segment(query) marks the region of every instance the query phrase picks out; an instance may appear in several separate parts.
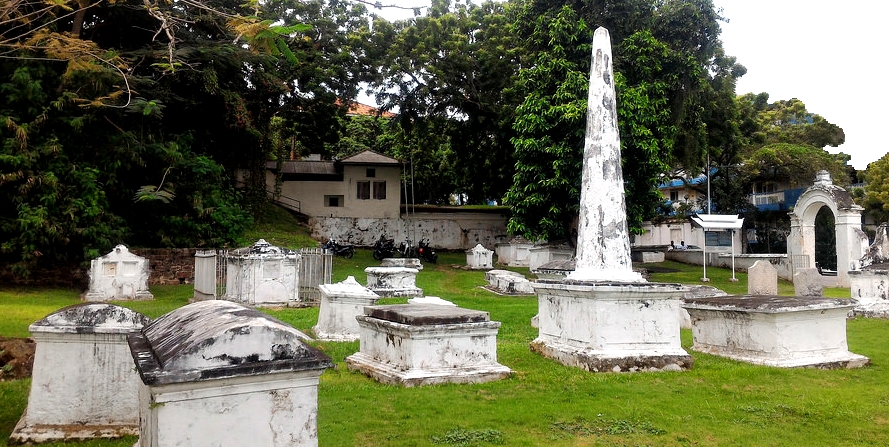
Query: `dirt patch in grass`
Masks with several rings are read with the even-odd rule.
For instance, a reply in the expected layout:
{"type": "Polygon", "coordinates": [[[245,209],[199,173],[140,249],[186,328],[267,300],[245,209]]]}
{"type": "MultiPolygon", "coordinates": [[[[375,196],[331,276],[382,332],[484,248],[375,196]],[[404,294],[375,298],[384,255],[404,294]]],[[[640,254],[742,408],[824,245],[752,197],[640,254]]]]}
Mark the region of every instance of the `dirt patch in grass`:
{"type": "Polygon", "coordinates": [[[0,381],[20,379],[31,376],[35,352],[36,343],[31,338],[8,338],[0,337],[0,381]]]}

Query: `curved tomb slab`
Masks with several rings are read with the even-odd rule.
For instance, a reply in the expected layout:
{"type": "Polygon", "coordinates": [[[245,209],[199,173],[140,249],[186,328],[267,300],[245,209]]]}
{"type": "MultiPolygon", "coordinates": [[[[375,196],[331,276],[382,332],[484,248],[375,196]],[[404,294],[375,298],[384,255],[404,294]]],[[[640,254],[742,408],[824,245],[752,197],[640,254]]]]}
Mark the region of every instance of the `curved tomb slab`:
{"type": "Polygon", "coordinates": [[[195,302],[162,316],[128,339],[143,385],[140,394],[140,405],[142,426],[139,446],[190,445],[240,446],[247,445],[282,446],[317,446],[317,401],[318,379],[323,370],[334,365],[329,357],[303,342],[307,337],[289,325],[254,309],[224,300],[195,302]]]}

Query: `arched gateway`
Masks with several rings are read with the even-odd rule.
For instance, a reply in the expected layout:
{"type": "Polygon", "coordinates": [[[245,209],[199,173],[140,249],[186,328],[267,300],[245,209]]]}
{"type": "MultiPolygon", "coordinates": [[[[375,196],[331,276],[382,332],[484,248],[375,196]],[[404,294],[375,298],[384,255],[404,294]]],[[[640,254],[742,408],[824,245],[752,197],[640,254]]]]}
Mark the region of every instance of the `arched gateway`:
{"type": "Polygon", "coordinates": [[[790,216],[791,229],[787,245],[788,254],[793,261],[803,256],[809,259],[807,265],[794,265],[794,268],[815,266],[815,219],[818,212],[823,206],[828,207],[835,217],[837,261],[837,282],[839,287],[850,287],[848,271],[860,269],[859,261],[866,251],[869,239],[861,229],[861,213],[863,209],[854,203],[850,194],[844,189],[833,184],[832,179],[827,171],[823,170],[817,173],[814,185],[808,188],[799,198],[790,216]]]}

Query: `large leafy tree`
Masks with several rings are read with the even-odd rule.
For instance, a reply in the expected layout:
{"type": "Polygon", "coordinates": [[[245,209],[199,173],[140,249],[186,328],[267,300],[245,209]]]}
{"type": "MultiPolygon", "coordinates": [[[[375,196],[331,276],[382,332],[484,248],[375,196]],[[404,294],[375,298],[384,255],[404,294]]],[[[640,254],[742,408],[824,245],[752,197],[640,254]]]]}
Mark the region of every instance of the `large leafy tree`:
{"type": "Polygon", "coordinates": [[[864,178],[866,185],[864,189],[864,206],[869,213],[879,222],[885,222],[889,221],[889,154],[888,154],[869,164],[864,174],[864,178]]]}
{"type": "Polygon", "coordinates": [[[719,101],[708,101],[704,94],[712,72],[730,76],[742,74],[733,67],[734,60],[723,57],[718,39],[720,18],[710,1],[587,1],[561,2],[530,0],[523,2],[515,25],[535,59],[521,74],[525,100],[516,118],[516,177],[506,199],[514,211],[509,229],[531,238],[554,239],[568,237],[570,222],[576,212],[585,110],[586,75],[589,65],[590,24],[608,28],[612,36],[625,179],[627,186],[628,223],[631,230],[638,231],[642,221],[653,216],[660,198],[655,188],[663,175],[674,165],[682,165],[691,170],[702,167],[707,145],[704,117],[710,112],[705,107],[723,107],[719,101]]]}
{"type": "Polygon", "coordinates": [[[416,202],[444,203],[452,193],[460,194],[470,203],[483,203],[490,199],[498,200],[506,190],[512,179],[512,115],[518,100],[512,85],[523,48],[514,38],[508,5],[494,2],[477,5],[452,4],[448,1],[433,1],[427,15],[392,24],[381,21],[375,22],[372,40],[377,47],[387,49],[381,55],[380,74],[375,83],[378,99],[386,108],[398,110],[398,120],[407,138],[406,153],[390,154],[413,164],[415,189],[426,193],[414,198],[416,202]],[[454,185],[452,190],[443,189],[442,185],[454,185]]]}
{"type": "Polygon", "coordinates": [[[2,151],[0,155],[0,229],[3,259],[22,274],[39,265],[80,260],[97,255],[117,243],[161,245],[218,245],[230,240],[249,219],[228,175],[238,168],[259,172],[267,155],[263,132],[287,86],[272,71],[277,60],[296,60],[284,41],[306,27],[274,25],[254,18],[255,10],[227,0],[192,1],[172,3],[127,1],[16,2],[6,6],[0,19],[0,42],[6,57],[0,60],[0,84],[5,93],[0,101],[2,151]]]}

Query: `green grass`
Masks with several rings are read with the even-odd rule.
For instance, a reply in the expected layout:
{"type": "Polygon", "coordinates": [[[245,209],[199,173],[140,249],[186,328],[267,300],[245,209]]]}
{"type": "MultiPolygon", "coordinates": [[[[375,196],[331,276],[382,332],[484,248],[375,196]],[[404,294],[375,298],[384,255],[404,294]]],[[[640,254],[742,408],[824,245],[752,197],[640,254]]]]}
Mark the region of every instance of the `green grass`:
{"type": "MultiPolygon", "coordinates": [[[[425,264],[416,281],[428,296],[439,296],[464,307],[489,311],[492,319],[502,323],[498,336],[498,361],[516,371],[509,379],[482,384],[405,388],[383,385],[348,369],[343,359],[358,350],[359,343],[313,342],[336,362],[336,368],[325,371],[320,379],[318,426],[320,446],[535,446],[889,446],[889,372],[883,368],[889,363],[889,320],[849,319],[847,332],[850,351],[870,357],[873,365],[855,370],[782,369],[757,366],[690,351],[696,362],[690,371],[671,373],[597,374],[567,367],[530,352],[529,345],[538,332],[528,324],[537,310],[537,297],[503,297],[484,290],[484,273],[453,268],[465,264],[465,253],[441,253],[438,265],[425,264]]],[[[0,336],[26,336],[27,325],[58,308],[78,302],[79,290],[0,290],[0,336]]],[[[0,446],[24,409],[29,380],[0,383],[0,446]]],[[[185,304],[192,293],[190,286],[152,287],[155,301],[120,303],[153,317],[185,304]]],[[[701,267],[665,262],[654,266],[668,271],[652,274],[651,281],[700,284],[701,267]]],[[[365,266],[378,264],[367,250],[358,250],[354,259],[335,259],[334,281],[353,276],[363,284],[365,266]]],[[[272,314],[306,333],[317,322],[318,308],[268,310],[272,314]]],[[[734,284],[729,270],[708,268],[709,284],[734,294],[746,293],[746,275],[738,272],[734,284]]],[[[132,446],[133,439],[65,445],[132,446]]],[[[682,340],[686,350],[691,346],[691,332],[683,329],[682,340]]],[[[829,289],[827,294],[849,297],[849,289],[829,289]]],[[[792,295],[792,284],[781,283],[780,294],[792,295]]],[[[401,298],[381,302],[404,302],[401,298]]]]}

